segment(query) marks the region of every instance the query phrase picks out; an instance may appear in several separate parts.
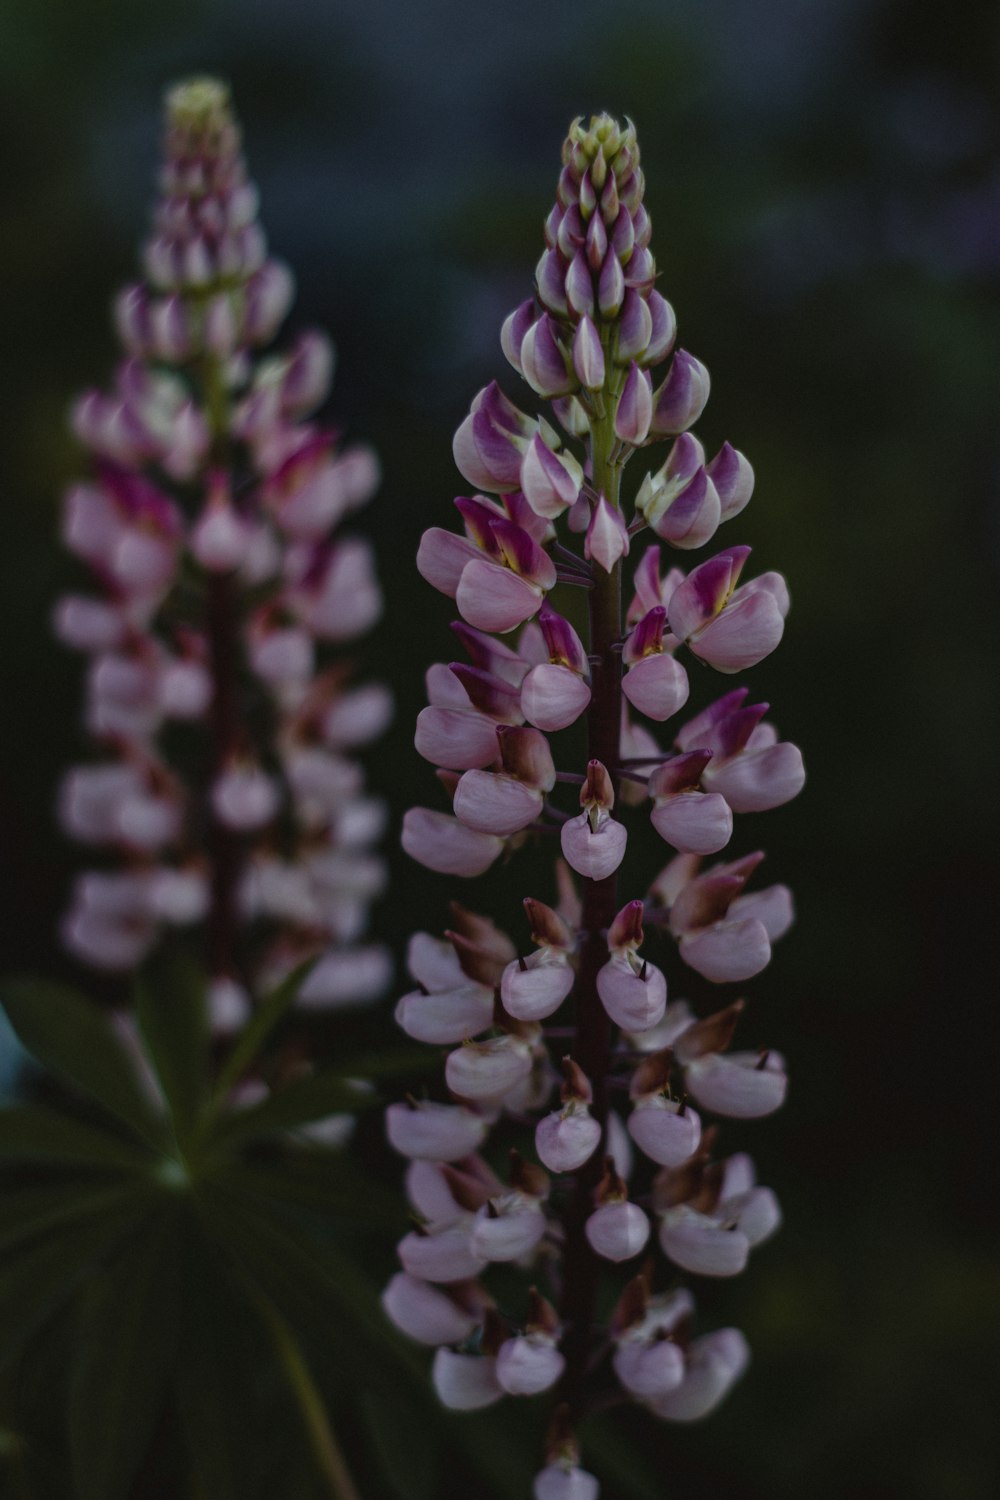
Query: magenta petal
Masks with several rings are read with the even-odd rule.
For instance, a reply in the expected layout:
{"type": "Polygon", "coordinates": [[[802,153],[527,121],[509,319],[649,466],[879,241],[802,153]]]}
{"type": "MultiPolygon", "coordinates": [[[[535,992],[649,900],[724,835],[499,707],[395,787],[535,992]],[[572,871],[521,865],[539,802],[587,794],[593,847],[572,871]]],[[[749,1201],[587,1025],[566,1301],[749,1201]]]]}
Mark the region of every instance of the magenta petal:
{"type": "Polygon", "coordinates": [[[701,1125],[699,1115],[689,1107],[680,1112],[679,1105],[659,1094],[638,1102],[629,1117],[627,1127],[632,1138],[647,1157],[658,1164],[673,1167],[685,1162],[697,1151],[701,1137],[701,1125]]]}
{"type": "Polygon", "coordinates": [[[520,373],[520,350],[525,334],[535,318],[535,306],[533,298],[528,298],[505,319],[501,332],[501,344],[504,354],[515,369],[520,373]]]}
{"type": "Polygon", "coordinates": [[[648,435],[652,413],[652,393],[650,377],[633,362],[630,367],[615,414],[615,433],[622,441],[634,446],[643,443],[648,435]]]}
{"type": "Polygon", "coordinates": [[[382,1304],[391,1321],[405,1334],[418,1342],[431,1346],[462,1342],[477,1326],[479,1318],[465,1309],[446,1293],[426,1282],[402,1272],[392,1278],[382,1295],[382,1304]]]}
{"type": "Polygon", "coordinates": [[[618,868],[624,857],[628,833],[623,825],[610,818],[601,823],[596,833],[592,831],[588,817],[585,812],[563,824],[560,833],[562,853],[573,870],[595,881],[604,878],[618,868]]]}
{"type": "Polygon", "coordinates": [[[651,317],[652,327],[648,343],[642,358],[644,364],[653,365],[664,359],[673,347],[676,337],[676,318],[672,306],[654,289],[648,293],[647,302],[651,317]]]}
{"type": "Polygon", "coordinates": [[[521,709],[528,722],[545,731],[552,732],[566,727],[575,721],[587,707],[591,698],[590,686],[576,673],[566,666],[544,663],[532,668],[527,674],[521,686],[521,709]]]}
{"type": "Polygon", "coordinates": [[[605,1010],[616,1025],[631,1033],[642,1033],[657,1025],[665,1013],[667,992],[666,982],[662,972],[654,964],[643,964],[644,978],[634,972],[628,962],[612,958],[598,971],[597,980],[598,993],[605,1010]]]}
{"type": "Polygon", "coordinates": [[[506,837],[521,830],[538,817],[542,810],[543,796],[541,792],[504,773],[495,774],[481,769],[470,769],[465,771],[456,788],[454,800],[455,816],[467,827],[485,833],[506,837]]]}
{"type": "Polygon", "coordinates": [[[508,1014],[520,1020],[533,1021],[544,1019],[556,1011],[570,992],[576,978],[573,970],[567,963],[529,963],[524,967],[516,960],[507,965],[501,980],[501,1001],[508,1014]]]}
{"type": "Polygon", "coordinates": [[[680,1210],[666,1216],[660,1230],[660,1243],[664,1252],[676,1265],[694,1274],[721,1277],[736,1275],[745,1268],[750,1247],[747,1237],[737,1229],[730,1229],[712,1222],[699,1214],[687,1214],[680,1210]]]}
{"type": "Polygon", "coordinates": [[[579,494],[579,485],[562,461],[557,457],[537,433],[523,456],[520,473],[521,488],[533,511],[539,516],[549,519],[556,518],[575,502],[579,494]]]}
{"type": "Polygon", "coordinates": [[[662,722],[678,711],[687,700],[689,690],[688,679],[683,667],[671,656],[664,652],[644,657],[628,670],[623,680],[622,689],[625,696],[634,707],[654,720],[662,722]]]}
{"type": "Polygon", "coordinates": [[[460,578],[455,596],[460,612],[469,623],[479,629],[503,633],[512,630],[535,614],[542,603],[542,590],[510,570],[478,558],[467,563],[460,578]]]}
{"type": "Polygon", "coordinates": [[[486,716],[473,711],[430,706],[423,709],[417,717],[414,743],[419,754],[436,766],[454,770],[486,767],[496,761],[499,754],[495,723],[486,716]]]}
{"type": "Polygon", "coordinates": [[[625,1201],[608,1203],[598,1208],[585,1222],[585,1235],[595,1253],[616,1263],[632,1258],[644,1249],[649,1237],[650,1227],[647,1217],[638,1205],[625,1201]]]}
{"type": "Polygon", "coordinates": [[[716,769],[709,767],[704,782],[723,795],[735,812],[741,813],[767,810],[783,805],[795,797],[805,784],[805,773],[801,752],[792,743],[782,742],[756,752],[744,752],[716,769]]]}
{"type": "Polygon", "coordinates": [[[717,490],[721,506],[721,519],[726,520],[743,510],[752,496],[754,485],[754,471],[745,456],[726,442],[707,467],[707,471],[717,490]]]}
{"type": "Polygon", "coordinates": [[[725,847],[731,837],[733,825],[732,813],[726,799],[719,794],[687,791],[665,799],[654,808],[651,814],[651,821],[655,829],[666,842],[679,851],[706,855],[718,852],[725,847]]]}
{"type": "Polygon", "coordinates": [[[498,857],[504,847],[501,839],[466,827],[451,815],[422,808],[413,808],[404,815],[401,843],[407,853],[428,868],[440,873],[472,877],[483,873],[498,857]]]}
{"type": "Polygon", "coordinates": [[[691,648],[697,655],[719,671],[733,673],[755,665],[775,649],[783,635],[784,621],[778,603],[770,592],[758,591],[733,600],[691,643],[691,648]]]}
{"type": "Polygon", "coordinates": [[[454,599],[463,570],[470,560],[482,557],[481,549],[465,537],[459,536],[442,528],[435,527],[424,531],[419,544],[416,562],[418,570],[426,581],[441,592],[454,599]]]}
{"type": "Polygon", "coordinates": [[[754,976],[765,968],[771,957],[770,942],[764,925],[754,918],[740,921],[724,921],[716,925],[682,937],[680,944],[681,955],[689,966],[714,983],[740,982],[754,976]]]}
{"type": "Polygon", "coordinates": [[[593,1119],[586,1107],[564,1111],[555,1111],[544,1117],[538,1124],[535,1131],[535,1146],[540,1160],[549,1171],[558,1174],[575,1171],[591,1157],[600,1143],[602,1135],[600,1124],[593,1119]]]}
{"type": "Polygon", "coordinates": [[[651,432],[657,436],[676,435],[691,427],[698,419],[707,403],[710,387],[709,373],[703,364],[684,350],[677,349],[665,381],[653,397],[654,406],[651,432]]]}
{"type": "Polygon", "coordinates": [[[782,1105],[787,1089],[787,1077],[772,1056],[762,1068],[754,1054],[727,1054],[710,1053],[689,1062],[685,1069],[686,1084],[692,1096],[705,1108],[721,1115],[736,1118],[757,1118],[770,1114],[782,1105]]]}
{"type": "Polygon", "coordinates": [[[403,996],[397,1004],[394,1014],[397,1024],[412,1039],[434,1045],[455,1044],[486,1030],[492,1025],[493,1009],[493,992],[486,986],[467,983],[452,990],[429,995],[419,990],[403,996]]]}
{"type": "Polygon", "coordinates": [[[657,1415],[668,1420],[686,1422],[702,1419],[718,1406],[745,1368],[749,1360],[749,1350],[744,1337],[737,1329],[721,1329],[694,1341],[689,1348],[684,1380],[678,1388],[655,1401],[652,1408],[657,1415]]]}

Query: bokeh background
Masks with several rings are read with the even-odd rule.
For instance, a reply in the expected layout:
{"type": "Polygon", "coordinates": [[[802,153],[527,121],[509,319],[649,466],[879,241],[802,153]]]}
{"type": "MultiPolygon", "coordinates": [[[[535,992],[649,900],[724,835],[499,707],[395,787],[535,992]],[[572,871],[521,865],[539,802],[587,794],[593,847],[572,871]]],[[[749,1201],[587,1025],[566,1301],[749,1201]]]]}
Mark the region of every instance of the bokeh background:
{"type": "MultiPolygon", "coordinates": [[[[994,1001],[997,946],[996,712],[1000,353],[1000,25],[992,5],[922,6],[902,0],[507,1],[503,6],[428,0],[5,0],[0,13],[0,354],[2,471],[0,841],[3,968],[69,974],[54,929],[78,855],[56,833],[50,809],[59,771],[79,749],[80,664],[50,640],[48,610],[72,571],[56,545],[58,495],[81,463],[64,421],[72,393],[107,376],[116,353],[107,317],[110,293],[132,273],[150,198],[163,86],[180,73],[215,70],[231,80],[273,247],[295,267],[300,291],[292,323],[327,326],[340,350],[334,409],[349,435],[371,439],[384,457],[384,485],[369,515],[389,607],[365,661],[398,692],[399,729],[375,755],[371,774],[398,814],[432,787],[408,740],[426,663],[444,653],[449,609],[420,582],[411,561],[423,526],[446,523],[458,485],[449,440],[474,391],[495,375],[517,394],[496,338],[503,315],[529,292],[567,120],[603,107],[633,117],[640,132],[661,286],[678,311],[682,341],[710,366],[714,393],[700,431],[710,449],[727,436],[755,462],[758,494],[738,528],[762,566],[786,572],[795,601],[783,649],[750,677],[807,758],[811,778],[803,797],[761,826],[771,874],[795,886],[801,919],[753,990],[756,1032],[789,1055],[794,1091],[780,1116],[738,1132],[785,1204],[786,1228],[742,1279],[703,1298],[707,1326],[732,1318],[746,1328],[756,1358],[750,1375],[711,1424],[682,1431],[626,1413],[613,1430],[633,1459],[621,1496],[985,1500],[1000,1492],[997,1408],[1000,1340],[994,1001]]],[[[394,855],[395,885],[375,920],[397,948],[417,922],[440,928],[450,886],[394,855]]],[[[381,1478],[358,1475],[367,1500],[390,1492],[381,1478]]],[[[395,1045],[387,1011],[370,1030],[395,1045]]]]}

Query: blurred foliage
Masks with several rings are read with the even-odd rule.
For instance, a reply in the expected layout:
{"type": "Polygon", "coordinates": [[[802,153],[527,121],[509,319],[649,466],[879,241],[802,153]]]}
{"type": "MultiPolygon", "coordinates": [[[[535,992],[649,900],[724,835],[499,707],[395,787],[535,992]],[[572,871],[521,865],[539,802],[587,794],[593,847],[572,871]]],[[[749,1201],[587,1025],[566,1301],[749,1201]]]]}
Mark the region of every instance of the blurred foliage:
{"type": "MultiPolygon", "coordinates": [[[[8,967],[72,977],[52,938],[74,861],[49,815],[57,775],[79,749],[66,707],[80,698],[78,665],[48,639],[47,610],[69,567],[53,546],[58,493],[79,464],[63,420],[73,390],[106,374],[113,356],[106,301],[130,269],[149,194],[161,87],[180,70],[214,68],[232,79],[274,244],[300,275],[299,318],[329,326],[340,346],[336,412],[383,453],[385,484],[370,514],[390,607],[366,666],[394,683],[401,727],[375,754],[371,779],[401,809],[434,795],[428,772],[407,746],[426,664],[446,650],[449,607],[421,586],[411,562],[423,526],[445,523],[456,482],[449,439],[474,390],[496,375],[514,395],[496,340],[501,317],[528,292],[567,119],[597,107],[630,113],[640,129],[657,257],[687,345],[711,367],[714,389],[702,435],[743,446],[758,469],[758,494],[739,526],[759,565],[786,572],[795,598],[784,648],[751,675],[786,737],[804,746],[811,780],[800,800],[767,818],[768,870],[795,886],[801,918],[753,995],[753,1022],[789,1056],[794,1090],[787,1109],[743,1138],[782,1197],[787,1225],[747,1278],[703,1296],[705,1324],[730,1318],[746,1328],[755,1356],[752,1372],[709,1428],[659,1429],[634,1411],[608,1422],[599,1469],[612,1496],[838,1497],[989,1500],[1000,1484],[994,1414],[998,1338],[992,965],[997,856],[995,797],[1000,347],[1000,111],[997,20],[990,7],[937,8],[910,0],[738,0],[508,5],[492,12],[446,0],[361,7],[324,0],[147,0],[8,0],[3,11],[3,386],[6,502],[0,615],[7,728],[0,751],[8,967]]],[[[386,1352],[346,1381],[330,1322],[315,1324],[309,1353],[347,1453],[368,1493],[436,1494],[435,1444],[493,1442],[498,1495],[522,1494],[492,1417],[444,1420],[386,1352]],[[388,1389],[399,1378],[401,1439],[385,1436],[388,1389]]],[[[222,1427],[243,1399],[260,1411],[280,1377],[258,1354],[267,1339],[211,1256],[190,1336],[225,1352],[224,1412],[191,1393],[187,1406],[222,1427]]],[[[395,857],[393,893],[376,922],[399,948],[414,925],[440,930],[450,886],[395,857]]],[[[304,1450],[292,1422],[260,1422],[250,1480],[294,1494],[304,1450]]],[[[16,1376],[21,1392],[70,1362],[67,1312],[51,1319],[16,1376]]],[[[477,884],[475,903],[509,921],[517,869],[477,884]]],[[[66,1459],[50,1426],[0,1443],[56,1467],[66,1459]]],[[[358,1157],[374,1180],[392,1182],[376,1121],[360,1127],[358,1157]]],[[[360,1020],[360,1044],[373,1053],[402,1046],[385,1011],[360,1020]]],[[[169,1453],[184,1412],[165,1410],[156,1442],[169,1453]]],[[[383,1234],[371,1271],[392,1264],[383,1234]]],[[[331,1056],[342,1041],[332,1024],[322,1038],[331,1056]]]]}

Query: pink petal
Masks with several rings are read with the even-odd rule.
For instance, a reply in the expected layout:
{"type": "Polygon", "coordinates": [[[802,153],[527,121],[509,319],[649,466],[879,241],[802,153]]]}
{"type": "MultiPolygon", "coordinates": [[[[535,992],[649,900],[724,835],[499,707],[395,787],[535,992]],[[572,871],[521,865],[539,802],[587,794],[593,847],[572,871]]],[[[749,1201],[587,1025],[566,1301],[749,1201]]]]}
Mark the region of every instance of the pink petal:
{"type": "Polygon", "coordinates": [[[773,594],[767,591],[757,591],[733,600],[714,620],[691,641],[691,649],[701,658],[720,671],[731,673],[753,666],[773,651],[780,642],[784,627],[784,619],[773,594]]]}
{"type": "Polygon", "coordinates": [[[726,921],[682,937],[680,941],[681,956],[688,965],[714,983],[742,982],[761,972],[770,960],[771,948],[766,929],[760,921],[751,918],[741,921],[726,921]]]}
{"type": "Polygon", "coordinates": [[[571,868],[590,879],[601,880],[618,868],[623,859],[627,842],[627,832],[623,825],[610,818],[600,824],[596,833],[592,831],[588,817],[584,812],[564,823],[560,831],[560,841],[563,854],[571,868]]]}
{"type": "Polygon", "coordinates": [[[705,855],[718,852],[730,841],[733,825],[732,813],[726,799],[719,794],[691,791],[677,794],[658,803],[651,812],[651,822],[662,838],[679,851],[705,855]]]}
{"type": "Polygon", "coordinates": [[[435,766],[454,770],[480,769],[492,764],[500,757],[495,721],[475,711],[428,706],[418,715],[414,740],[417,751],[435,766]]]}
{"type": "Polygon", "coordinates": [[[756,751],[745,751],[717,768],[708,766],[704,782],[723,795],[734,811],[739,813],[763,811],[783,805],[795,797],[805,784],[805,772],[801,752],[794,744],[781,742],[756,751]]]}
{"type": "Polygon", "coordinates": [[[454,801],[455,814],[465,826],[484,833],[506,837],[521,830],[538,817],[542,810],[544,799],[542,793],[509,775],[477,769],[468,769],[457,785],[454,801]]]}
{"type": "Polygon", "coordinates": [[[508,569],[477,557],[465,565],[456,592],[456,602],[464,618],[475,627],[487,631],[508,632],[536,614],[543,599],[542,590],[508,569]]]}
{"type": "Polygon", "coordinates": [[[451,815],[422,808],[409,809],[404,816],[401,843],[407,853],[427,867],[440,873],[467,876],[481,875],[498,857],[503,847],[502,839],[467,828],[451,815]]]}
{"type": "Polygon", "coordinates": [[[482,557],[481,549],[467,538],[438,527],[432,527],[422,534],[418,549],[416,564],[421,576],[436,589],[450,597],[455,598],[463,570],[470,561],[482,557]]]}
{"type": "Polygon", "coordinates": [[[578,674],[567,667],[546,662],[534,667],[527,673],[521,686],[521,707],[526,719],[540,729],[550,732],[564,728],[575,721],[590,703],[591,688],[578,674]]]}
{"type": "Polygon", "coordinates": [[[664,721],[678,711],[687,700],[689,691],[688,680],[684,668],[668,653],[654,653],[639,660],[626,672],[622,686],[623,693],[634,707],[656,721],[664,721]]]}

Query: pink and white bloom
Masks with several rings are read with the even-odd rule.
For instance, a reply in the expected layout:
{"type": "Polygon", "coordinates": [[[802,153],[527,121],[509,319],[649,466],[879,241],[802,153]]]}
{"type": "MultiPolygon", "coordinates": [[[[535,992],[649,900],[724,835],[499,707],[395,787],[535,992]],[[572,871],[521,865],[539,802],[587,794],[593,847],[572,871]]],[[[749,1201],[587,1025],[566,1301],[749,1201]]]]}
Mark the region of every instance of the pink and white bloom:
{"type": "Polygon", "coordinates": [[[560,832],[562,852],[572,869],[592,880],[601,880],[618,868],[624,856],[627,836],[625,827],[611,818],[610,810],[614,802],[614,794],[606,768],[597,760],[588,763],[587,777],[580,793],[582,812],[562,825],[560,832]]]}
{"type": "Polygon", "coordinates": [[[643,902],[636,900],[627,904],[617,915],[608,933],[609,959],[597,974],[597,990],[604,1008],[615,1023],[630,1032],[640,1033],[656,1026],[662,1018],[666,1005],[667,985],[661,970],[637,955],[643,940],[642,914],[643,902]]]}
{"type": "Polygon", "coordinates": [[[679,710],[687,700],[689,691],[688,679],[684,669],[668,650],[665,636],[666,610],[658,605],[651,609],[638,621],[628,638],[623,653],[623,661],[628,669],[622,682],[622,691],[630,703],[641,712],[658,721],[666,720],[679,710]]]}

